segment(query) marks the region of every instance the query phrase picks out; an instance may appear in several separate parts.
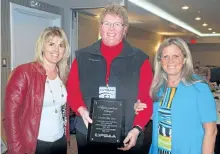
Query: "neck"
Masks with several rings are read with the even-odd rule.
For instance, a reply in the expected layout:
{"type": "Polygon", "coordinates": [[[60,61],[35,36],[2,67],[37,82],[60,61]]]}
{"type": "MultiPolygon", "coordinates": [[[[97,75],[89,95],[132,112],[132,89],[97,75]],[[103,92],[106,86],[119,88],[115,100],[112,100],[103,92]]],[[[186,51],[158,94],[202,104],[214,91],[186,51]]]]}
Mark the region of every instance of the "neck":
{"type": "Polygon", "coordinates": [[[45,60],[43,63],[43,67],[44,67],[47,73],[53,72],[56,71],[56,64],[52,64],[48,62],[45,60]]]}
{"type": "Polygon", "coordinates": [[[123,43],[122,44],[122,39],[118,44],[114,45],[110,45],[104,44],[106,43],[102,41],[102,44],[101,45],[105,48],[120,48],[121,47],[123,43]]]}
{"type": "Polygon", "coordinates": [[[178,86],[179,83],[181,79],[178,75],[178,77],[168,77],[168,86],[170,87],[174,87],[178,86]]]}

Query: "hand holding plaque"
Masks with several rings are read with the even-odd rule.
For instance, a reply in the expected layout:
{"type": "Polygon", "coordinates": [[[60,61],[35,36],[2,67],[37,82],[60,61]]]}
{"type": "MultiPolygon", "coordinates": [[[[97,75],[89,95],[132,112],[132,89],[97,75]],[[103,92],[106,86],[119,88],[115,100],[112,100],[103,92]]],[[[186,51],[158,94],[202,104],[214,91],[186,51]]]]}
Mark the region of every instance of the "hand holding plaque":
{"type": "Polygon", "coordinates": [[[124,116],[125,103],[121,100],[113,99],[111,99],[93,98],[91,103],[90,116],[92,120],[93,118],[93,123],[89,124],[88,131],[87,141],[90,143],[99,143],[114,144],[119,146],[123,144],[123,140],[125,135],[124,132],[124,127],[125,123],[124,116]]]}
{"type": "Polygon", "coordinates": [[[89,116],[89,112],[85,107],[81,106],[80,108],[79,106],[78,112],[82,118],[84,123],[86,127],[87,128],[88,128],[88,124],[93,122],[92,121],[92,120],[89,116]]]}

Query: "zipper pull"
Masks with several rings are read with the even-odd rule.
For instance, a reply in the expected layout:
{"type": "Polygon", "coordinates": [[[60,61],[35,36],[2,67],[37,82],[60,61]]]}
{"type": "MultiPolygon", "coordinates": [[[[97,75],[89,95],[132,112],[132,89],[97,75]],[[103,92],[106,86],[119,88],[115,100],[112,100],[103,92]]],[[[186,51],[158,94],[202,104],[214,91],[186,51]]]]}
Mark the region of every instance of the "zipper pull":
{"type": "Polygon", "coordinates": [[[106,86],[108,89],[109,86],[108,81],[109,83],[109,78],[107,78],[106,82],[106,86]]]}

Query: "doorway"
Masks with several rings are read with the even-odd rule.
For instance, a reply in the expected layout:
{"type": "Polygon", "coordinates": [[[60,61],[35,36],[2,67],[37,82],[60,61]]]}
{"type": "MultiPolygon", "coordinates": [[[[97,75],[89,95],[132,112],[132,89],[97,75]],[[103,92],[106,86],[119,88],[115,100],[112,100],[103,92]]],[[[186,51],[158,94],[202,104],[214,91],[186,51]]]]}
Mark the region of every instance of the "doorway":
{"type": "Polygon", "coordinates": [[[9,74],[15,67],[21,64],[29,62],[34,60],[35,52],[35,44],[38,37],[40,33],[44,29],[49,26],[55,26],[62,27],[63,15],[63,9],[46,3],[40,2],[33,0],[2,0],[1,8],[2,14],[2,20],[1,24],[2,38],[1,55],[2,59],[1,86],[1,111],[5,110],[4,109],[4,98],[5,88],[9,74]]]}

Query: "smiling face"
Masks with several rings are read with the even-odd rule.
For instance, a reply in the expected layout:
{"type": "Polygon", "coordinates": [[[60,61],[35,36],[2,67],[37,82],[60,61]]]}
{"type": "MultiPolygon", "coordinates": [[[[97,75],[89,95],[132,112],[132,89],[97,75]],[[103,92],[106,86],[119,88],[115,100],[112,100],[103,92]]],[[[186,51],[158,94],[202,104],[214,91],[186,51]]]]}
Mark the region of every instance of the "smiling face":
{"type": "Polygon", "coordinates": [[[124,25],[123,20],[122,18],[116,15],[107,14],[103,19],[103,20],[100,26],[100,34],[102,38],[103,43],[108,46],[114,46],[120,43],[125,35],[127,31],[127,26],[124,25]]]}
{"type": "Polygon", "coordinates": [[[61,37],[56,36],[52,36],[48,38],[45,42],[43,46],[43,50],[42,48],[43,54],[43,59],[47,61],[47,63],[53,64],[53,65],[55,64],[56,65],[63,57],[65,51],[65,47],[63,39],[59,38],[61,37]]]}
{"type": "Polygon", "coordinates": [[[168,78],[173,77],[180,77],[181,71],[184,64],[184,57],[179,47],[175,45],[172,44],[172,45],[165,47],[163,51],[162,52],[161,58],[161,62],[163,70],[167,73],[168,77],[168,78]]]}

